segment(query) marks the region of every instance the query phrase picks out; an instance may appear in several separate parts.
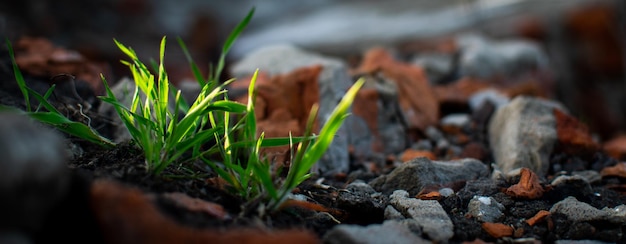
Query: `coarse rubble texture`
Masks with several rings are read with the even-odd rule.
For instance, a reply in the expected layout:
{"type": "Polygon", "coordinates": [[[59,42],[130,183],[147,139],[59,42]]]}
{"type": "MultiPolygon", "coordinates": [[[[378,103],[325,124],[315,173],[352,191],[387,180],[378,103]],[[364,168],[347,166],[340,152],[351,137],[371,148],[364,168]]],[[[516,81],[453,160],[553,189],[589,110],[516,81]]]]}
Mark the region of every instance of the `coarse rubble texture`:
{"type": "MultiPolygon", "coordinates": [[[[251,75],[258,69],[256,113],[260,130],[271,136],[300,135],[312,104],[321,104],[315,129],[319,129],[348,87],[359,77],[366,81],[326,156],[314,167],[314,176],[297,188],[278,212],[265,212],[259,202],[248,202],[227,192],[229,186],[202,165],[167,168],[162,176],[148,175],[140,151],[127,141],[128,134],[105,105],[97,102],[102,90],[99,74],[112,78],[121,73],[114,65],[91,60],[99,51],[83,46],[78,51],[53,44],[45,38],[15,37],[16,60],[30,87],[43,94],[52,84],[58,85],[52,100],[70,117],[92,125],[108,137],[121,143],[114,149],[101,149],[72,137],[64,137],[21,116],[0,112],[0,141],[5,159],[0,164],[1,183],[0,224],[0,242],[46,243],[50,240],[71,243],[166,243],[189,242],[236,243],[618,243],[626,243],[626,136],[622,134],[626,120],[623,112],[624,40],[620,35],[620,1],[598,1],[575,9],[582,1],[571,1],[562,4],[512,1],[500,5],[487,1],[469,1],[467,6],[440,11],[446,3],[418,1],[379,3],[367,1],[358,6],[347,2],[311,15],[302,13],[284,25],[266,26],[241,38],[223,76],[237,79],[228,88],[229,98],[245,103],[251,75]],[[349,28],[340,34],[320,34],[319,25],[304,25],[331,21],[336,28],[349,28]],[[414,4],[422,4],[421,14],[402,14],[414,4]],[[481,31],[465,32],[476,19],[482,19],[481,31]],[[17,155],[26,147],[36,153],[17,155]],[[351,18],[355,11],[368,18],[351,18]],[[373,16],[369,9],[381,9],[373,16]],[[472,14],[470,7],[483,14],[472,14]],[[272,38],[283,38],[279,44],[272,38]]],[[[217,23],[197,12],[187,31],[192,53],[201,65],[216,58],[220,40],[217,23]]],[[[14,78],[7,51],[2,48],[0,59],[0,104],[25,108],[14,78]]],[[[198,91],[182,55],[173,52],[166,63],[174,85],[183,89],[184,97],[191,100],[198,91]]],[[[104,9],[138,20],[150,3],[121,1],[104,9]]],[[[265,148],[262,153],[281,165],[289,165],[289,147],[265,148]]],[[[131,81],[122,77],[109,79],[122,90],[133,89],[131,81]]],[[[75,13],[86,21],[99,18],[91,9],[75,13]]],[[[141,56],[157,49],[152,45],[135,45],[141,56]]],[[[101,57],[118,62],[117,50],[108,49],[101,57]]],[[[143,36],[130,42],[154,36],[152,28],[142,28],[143,36]]],[[[315,9],[325,3],[302,3],[302,7],[315,9]]],[[[272,12],[258,8],[263,23],[272,12]]],[[[128,23],[127,29],[145,24],[145,19],[128,23]]],[[[192,1],[179,4],[180,9],[197,7],[192,1]]],[[[69,6],[54,15],[68,16],[69,6]]],[[[161,2],[155,12],[172,5],[161,2]]],[[[81,42],[93,38],[83,33],[81,42]]],[[[285,9],[294,3],[280,3],[285,9]]],[[[98,46],[100,41],[86,42],[98,46]]]]}

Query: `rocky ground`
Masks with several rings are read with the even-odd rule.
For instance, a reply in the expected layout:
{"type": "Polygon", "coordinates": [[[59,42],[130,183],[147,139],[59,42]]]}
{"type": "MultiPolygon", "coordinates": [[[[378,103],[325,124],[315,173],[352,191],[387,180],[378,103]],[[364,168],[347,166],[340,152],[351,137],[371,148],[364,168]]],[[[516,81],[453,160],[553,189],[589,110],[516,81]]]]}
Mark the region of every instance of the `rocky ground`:
{"type": "MultiPolygon", "coordinates": [[[[564,20],[574,47],[585,47],[562,62],[546,44],[548,32],[530,21],[519,38],[499,38],[473,33],[461,33],[434,39],[415,39],[396,46],[373,46],[358,54],[334,56],[287,44],[268,45],[249,52],[229,64],[226,76],[238,79],[228,88],[231,100],[245,99],[251,74],[258,68],[257,125],[268,137],[302,133],[308,111],[313,104],[320,104],[320,124],[350,85],[359,77],[367,80],[352,106],[352,111],[329,150],[314,168],[315,176],[298,187],[278,212],[260,211],[260,202],[248,202],[227,191],[227,187],[204,165],[173,165],[157,176],[147,173],[142,155],[109,107],[96,97],[104,91],[99,75],[112,78],[116,73],[107,62],[95,62],[79,52],[58,46],[42,38],[22,37],[12,40],[17,62],[29,86],[42,93],[53,83],[58,87],[51,101],[70,118],[89,124],[105,136],[119,143],[115,148],[105,148],[69,136],[15,114],[0,113],[0,153],[4,158],[0,168],[0,243],[86,242],[91,243],[420,243],[542,243],[625,243],[626,221],[626,138],[622,134],[620,107],[610,107],[623,93],[624,71],[623,40],[610,31],[611,8],[595,7],[573,12],[564,20]],[[65,79],[57,74],[72,74],[77,80],[65,79]]],[[[0,59],[0,104],[25,109],[25,104],[15,81],[7,49],[2,48],[0,59]]],[[[172,78],[188,99],[198,92],[198,87],[184,78],[187,73],[176,68],[172,78]]],[[[132,85],[132,80],[118,79],[113,90],[132,85]]],[[[265,152],[280,157],[286,148],[265,152]]]]}

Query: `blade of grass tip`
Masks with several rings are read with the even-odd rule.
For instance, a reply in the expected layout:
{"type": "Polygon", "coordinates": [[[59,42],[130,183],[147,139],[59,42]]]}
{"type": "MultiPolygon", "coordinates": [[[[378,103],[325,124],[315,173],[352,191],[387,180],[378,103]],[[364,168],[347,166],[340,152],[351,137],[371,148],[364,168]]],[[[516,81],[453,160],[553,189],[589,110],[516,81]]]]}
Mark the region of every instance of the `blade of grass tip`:
{"type": "Polygon", "coordinates": [[[130,48],[128,48],[116,39],[115,38],[113,39],[117,47],[124,53],[133,60],[137,58],[137,57],[134,51],[130,48]]]}
{"type": "Polygon", "coordinates": [[[186,45],[180,37],[177,38],[178,43],[182,50],[189,64],[193,74],[196,80],[202,88],[207,82],[207,80],[205,80],[199,68],[194,61],[190,54],[186,45]]]}
{"type": "Polygon", "coordinates": [[[10,55],[14,73],[15,78],[25,100],[27,111],[29,112],[31,111],[31,107],[29,95],[26,84],[20,69],[19,68],[16,61],[11,43],[7,37],[6,41],[6,45],[8,49],[9,55],[10,55]]]}
{"type": "Polygon", "coordinates": [[[251,139],[256,137],[256,127],[257,129],[255,114],[255,109],[256,93],[255,86],[257,78],[258,72],[258,68],[254,73],[251,79],[248,90],[248,101],[246,109],[247,112],[246,117],[247,118],[246,122],[246,133],[245,137],[251,139]]]}
{"type": "Polygon", "coordinates": [[[160,63],[158,69],[158,86],[157,91],[158,105],[159,103],[157,114],[160,129],[165,130],[167,123],[168,104],[169,96],[169,83],[168,79],[167,74],[164,68],[164,60],[166,41],[165,35],[162,39],[160,47],[160,53],[159,55],[160,59],[160,63]]]}
{"type": "MultiPolygon", "coordinates": [[[[332,142],[337,131],[340,127],[347,116],[347,113],[357,93],[364,83],[365,79],[359,79],[346,93],[338,105],[336,106],[331,115],[320,131],[320,135],[311,147],[310,151],[305,154],[302,160],[305,165],[302,166],[305,168],[310,168],[321,158],[332,142]]],[[[307,174],[301,171],[299,176],[303,177],[307,174]]],[[[301,179],[297,181],[303,180],[301,179]]]]}
{"type": "Polygon", "coordinates": [[[246,26],[247,26],[255,12],[255,8],[252,8],[248,13],[244,19],[237,25],[229,35],[224,44],[222,50],[222,52],[218,61],[218,65],[215,71],[214,76],[214,80],[218,82],[219,76],[220,76],[225,64],[225,59],[227,54],[235,41],[246,26]]]}

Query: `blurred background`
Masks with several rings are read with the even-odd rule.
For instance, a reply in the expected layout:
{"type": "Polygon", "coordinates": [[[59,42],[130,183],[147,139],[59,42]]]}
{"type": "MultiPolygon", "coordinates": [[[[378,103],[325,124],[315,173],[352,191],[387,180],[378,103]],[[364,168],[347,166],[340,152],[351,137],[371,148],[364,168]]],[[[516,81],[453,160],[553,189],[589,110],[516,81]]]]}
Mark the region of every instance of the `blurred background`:
{"type": "Polygon", "coordinates": [[[556,98],[602,137],[607,138],[626,129],[626,79],[624,75],[626,64],[626,4],[620,0],[453,0],[442,1],[420,0],[318,0],[314,1],[252,0],[186,0],[178,1],[156,0],[101,0],[85,1],[63,0],[23,0],[0,2],[0,34],[14,42],[25,36],[46,38],[55,45],[77,51],[87,59],[105,64],[113,80],[125,75],[126,69],[118,62],[122,57],[113,42],[114,38],[132,47],[144,58],[157,58],[159,40],[166,34],[169,42],[166,60],[173,81],[177,82],[190,76],[185,59],[174,39],[180,36],[188,46],[196,62],[203,67],[217,60],[223,41],[235,25],[255,6],[256,11],[251,23],[236,42],[228,58],[229,63],[260,47],[278,43],[291,43],[311,51],[345,59],[349,65],[354,65],[365,50],[375,46],[385,46],[394,50],[398,57],[407,59],[422,52],[452,52],[458,34],[469,33],[495,40],[520,39],[536,42],[549,59],[551,78],[556,84],[556,98]]]}

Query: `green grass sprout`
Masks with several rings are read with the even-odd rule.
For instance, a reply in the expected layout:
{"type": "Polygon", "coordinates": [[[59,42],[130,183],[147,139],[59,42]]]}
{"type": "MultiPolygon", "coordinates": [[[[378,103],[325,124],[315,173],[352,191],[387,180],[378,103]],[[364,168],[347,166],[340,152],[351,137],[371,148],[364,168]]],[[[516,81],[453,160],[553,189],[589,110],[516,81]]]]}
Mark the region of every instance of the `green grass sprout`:
{"type": "Polygon", "coordinates": [[[15,78],[19,88],[21,91],[25,101],[26,111],[7,106],[0,105],[0,110],[9,111],[26,115],[42,123],[53,126],[59,130],[71,135],[105,147],[112,147],[116,144],[102,136],[95,130],[86,124],[70,120],[53,106],[48,100],[56,85],[51,86],[44,95],[42,95],[27,86],[23,76],[16,62],[12,46],[9,40],[6,40],[6,44],[11,58],[15,78]],[[35,98],[39,103],[33,112],[31,101],[31,96],[35,98]],[[42,111],[41,107],[45,108],[46,111],[42,111]]]}

